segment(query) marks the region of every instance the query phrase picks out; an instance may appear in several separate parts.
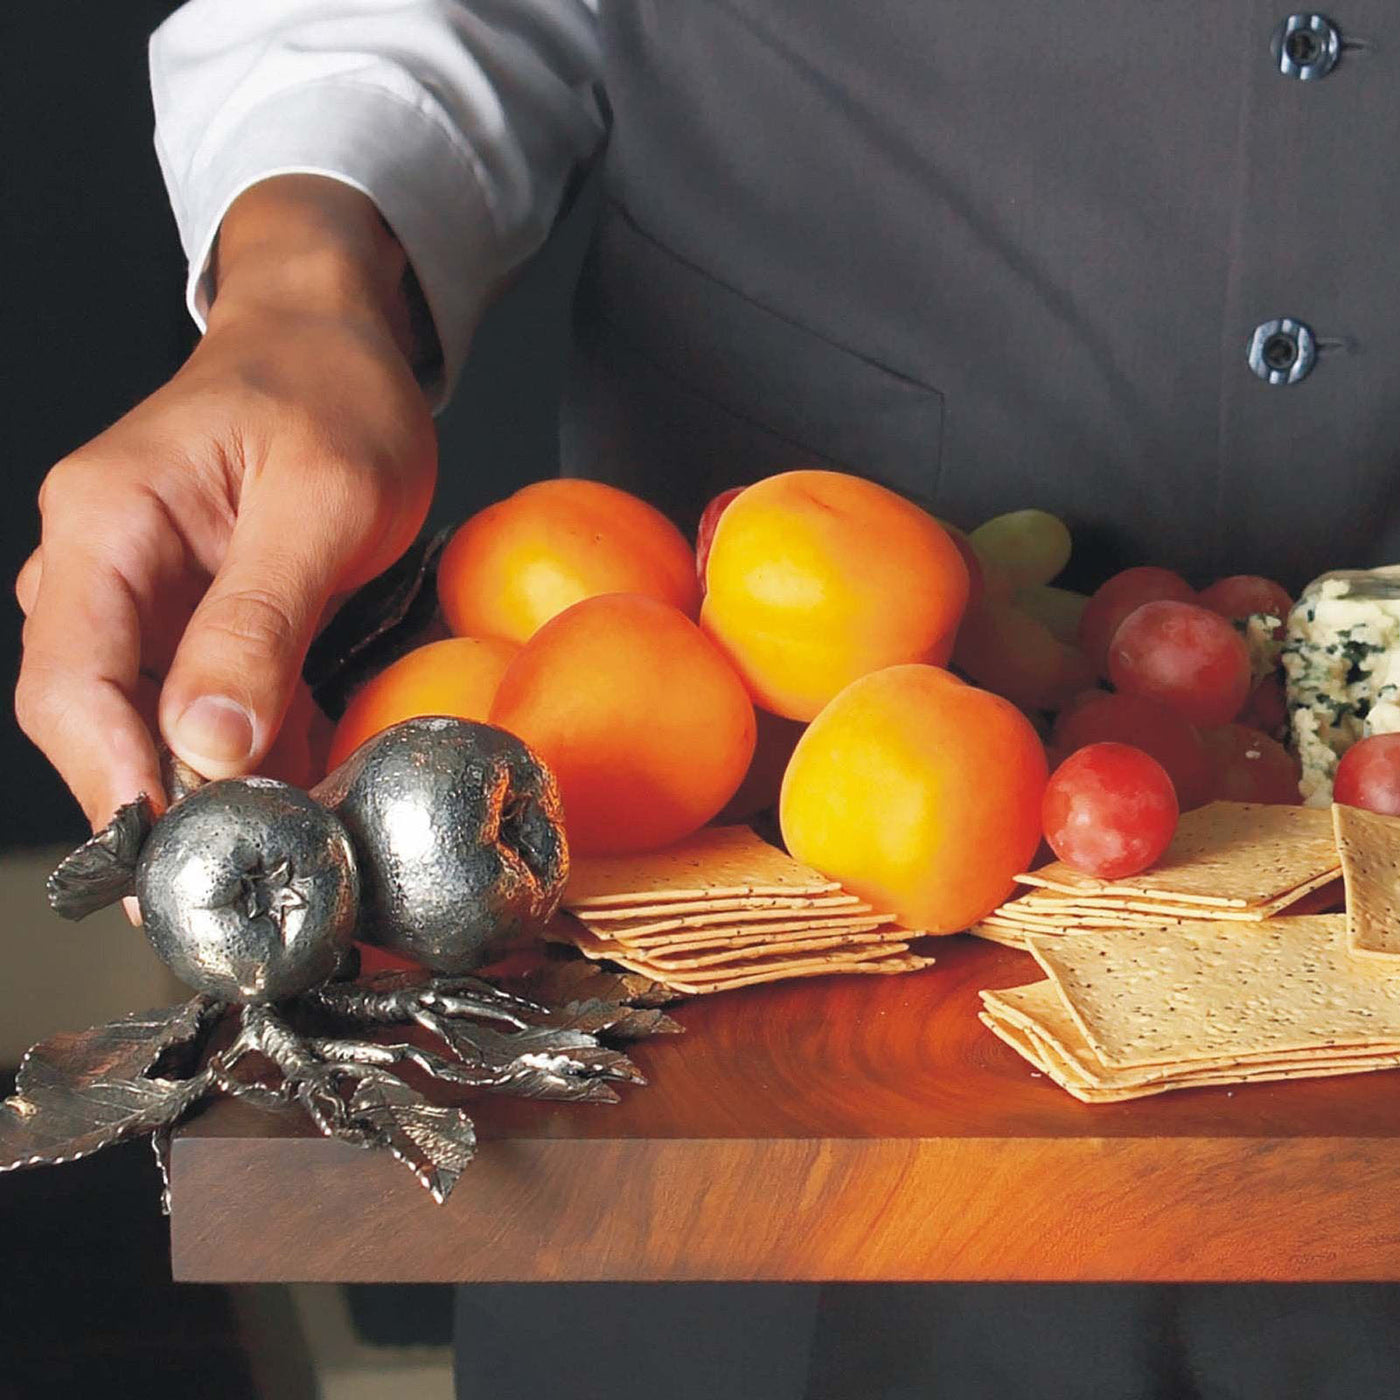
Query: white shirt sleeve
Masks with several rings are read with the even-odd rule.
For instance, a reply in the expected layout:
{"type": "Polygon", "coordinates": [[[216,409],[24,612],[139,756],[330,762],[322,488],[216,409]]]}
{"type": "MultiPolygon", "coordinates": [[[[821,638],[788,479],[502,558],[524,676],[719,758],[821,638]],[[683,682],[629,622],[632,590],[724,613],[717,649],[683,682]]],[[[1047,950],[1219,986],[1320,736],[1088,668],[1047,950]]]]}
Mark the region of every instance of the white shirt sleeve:
{"type": "Polygon", "coordinates": [[[371,197],[401,242],[417,274],[443,349],[442,382],[428,386],[440,407],[455,381],[484,303],[508,272],[537,248],[548,233],[570,173],[599,144],[605,128],[597,99],[601,70],[595,0],[189,0],[155,31],[150,47],[157,152],[189,263],[188,307],[202,331],[209,302],[208,266],[218,227],[231,202],[246,188],[275,174],[312,173],[339,179],[371,197]]]}

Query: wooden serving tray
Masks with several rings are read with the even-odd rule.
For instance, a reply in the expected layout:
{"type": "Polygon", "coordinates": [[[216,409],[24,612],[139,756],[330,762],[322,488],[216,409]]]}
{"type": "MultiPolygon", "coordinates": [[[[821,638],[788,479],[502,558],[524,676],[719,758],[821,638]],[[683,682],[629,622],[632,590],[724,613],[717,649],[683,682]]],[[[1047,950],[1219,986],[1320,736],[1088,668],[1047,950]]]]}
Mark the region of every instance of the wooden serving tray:
{"type": "Polygon", "coordinates": [[[184,1127],[173,1144],[173,1275],[184,1281],[499,1281],[1400,1280],[1400,1073],[1182,1092],[1124,1104],[1083,1106],[1041,1077],[976,1022],[977,990],[1031,981],[1039,974],[1028,955],[959,937],[942,941],[936,968],[895,978],[819,978],[686,1001],[675,1013],[688,1033],[639,1044],[634,1056],[653,1082],[611,1107],[482,1098],[473,1103],[483,1150],[441,1208],[389,1157],[320,1138],[302,1119],[220,1100],[184,1127]]]}

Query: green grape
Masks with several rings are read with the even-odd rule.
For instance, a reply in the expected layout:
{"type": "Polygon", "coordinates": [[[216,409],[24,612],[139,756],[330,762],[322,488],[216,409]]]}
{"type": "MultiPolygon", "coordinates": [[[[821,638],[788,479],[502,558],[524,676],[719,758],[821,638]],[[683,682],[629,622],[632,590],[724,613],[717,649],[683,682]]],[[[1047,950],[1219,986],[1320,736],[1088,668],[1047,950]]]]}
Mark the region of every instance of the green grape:
{"type": "Polygon", "coordinates": [[[1002,567],[1017,588],[1048,584],[1065,568],[1071,554],[1071,536],[1065,524],[1052,514],[1036,509],[1026,509],[997,516],[972,531],[970,538],[1002,567]]]}
{"type": "Polygon", "coordinates": [[[1088,602],[1087,595],[1048,585],[1033,585],[1019,591],[1014,600],[1015,606],[1040,622],[1059,640],[1071,645],[1077,645],[1081,617],[1088,602]]]}

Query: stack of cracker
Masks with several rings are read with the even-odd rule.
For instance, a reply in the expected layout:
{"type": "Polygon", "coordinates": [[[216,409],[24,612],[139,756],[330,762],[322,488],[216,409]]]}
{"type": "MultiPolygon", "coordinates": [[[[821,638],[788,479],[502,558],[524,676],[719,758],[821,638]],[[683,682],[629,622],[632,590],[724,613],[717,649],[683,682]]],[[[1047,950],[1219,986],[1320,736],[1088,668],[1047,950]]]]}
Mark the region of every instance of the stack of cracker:
{"type": "Polygon", "coordinates": [[[1069,938],[1028,938],[1028,944],[1048,979],[1028,986],[982,993],[984,1024],[1066,1091],[1088,1104],[1129,1099],[1187,1087],[1338,1075],[1400,1066],[1400,977],[1378,970],[1349,951],[1346,915],[1274,917],[1262,922],[1197,921],[1159,928],[1125,928],[1069,938]]]}
{"type": "Polygon", "coordinates": [[[803,866],[743,826],[708,828],[663,851],[631,857],[579,857],[574,863],[563,905],[571,917],[554,921],[548,936],[574,945],[590,958],[607,960],[684,993],[709,993],[777,980],[834,973],[889,974],[930,966],[931,958],[910,953],[910,940],[923,935],[898,927],[894,920],[811,868],[803,866]]]}
{"type": "Polygon", "coordinates": [[[1217,802],[1182,815],[1173,840],[1159,862],[1148,871],[1126,880],[1103,880],[1057,862],[1016,878],[1032,890],[1003,904],[970,930],[977,936],[1028,950],[1031,940],[1090,934],[1096,930],[1177,926],[1200,920],[1255,922],[1284,913],[1299,915],[1335,908],[1341,896],[1340,859],[1328,811],[1290,806],[1217,802]]]}
{"type": "MultiPolygon", "coordinates": [[[[1175,856],[1115,892],[1123,898],[1114,928],[1063,927],[1037,933],[1027,924],[1018,935],[1046,974],[1044,982],[982,993],[984,1024],[1055,1082],[1084,1102],[1116,1101],[1192,1086],[1337,1075],[1400,1066],[1400,819],[1338,805],[1328,812],[1291,808],[1234,809],[1222,820],[1198,814],[1175,856]],[[1200,915],[1133,925],[1127,917],[1145,890],[1157,901],[1197,905],[1200,915]],[[1309,899],[1333,899],[1333,865],[1340,868],[1347,912],[1337,915],[1298,915],[1309,899]]],[[[1064,891],[1071,881],[1056,870],[1040,889],[1064,891]]]]}

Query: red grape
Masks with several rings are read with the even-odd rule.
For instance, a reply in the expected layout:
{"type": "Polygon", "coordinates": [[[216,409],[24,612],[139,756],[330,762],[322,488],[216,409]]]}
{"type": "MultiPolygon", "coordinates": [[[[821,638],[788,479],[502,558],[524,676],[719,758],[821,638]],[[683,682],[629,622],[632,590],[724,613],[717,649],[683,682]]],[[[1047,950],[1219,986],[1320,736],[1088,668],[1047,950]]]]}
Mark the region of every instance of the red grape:
{"type": "Polygon", "coordinates": [[[1129,745],[1108,742],[1089,745],[1067,758],[1051,776],[1042,806],[1044,836],[1059,859],[1078,871],[1108,879],[1122,879],[1145,870],[1161,856],[1175,832],[1179,810],[1176,795],[1166,770],[1150,755],[1129,745]]]}
{"type": "Polygon", "coordinates": [[[1159,701],[1200,727],[1214,727],[1232,722],[1242,709],[1251,688],[1250,654],[1242,637],[1229,622],[1204,607],[1184,602],[1161,601],[1144,604],[1124,621],[1113,638],[1109,655],[1109,675],[1117,690],[1159,701]]]}
{"type": "Polygon", "coordinates": [[[1227,619],[1243,619],[1254,614],[1269,614],[1280,618],[1280,625],[1275,632],[1276,637],[1283,634],[1283,625],[1292,607],[1292,598],[1280,584],[1261,576],[1235,575],[1218,580],[1200,593],[1198,602],[1227,619]]]}
{"type": "Polygon", "coordinates": [[[1065,719],[1082,706],[1094,704],[1102,697],[1114,693],[1098,686],[1094,686],[1082,690],[1073,695],[1061,708],[1056,719],[1065,719]]]}
{"type": "Polygon", "coordinates": [[[1080,694],[1057,718],[1052,737],[1056,747],[1067,754],[1098,742],[1109,741],[1134,746],[1158,761],[1172,780],[1181,810],[1188,811],[1212,799],[1212,771],[1201,736],[1191,724],[1174,711],[1157,702],[1134,695],[1097,691],[1080,694]]]}
{"type": "Polygon", "coordinates": [[[1373,735],[1358,741],[1342,756],[1335,775],[1333,794],[1335,802],[1389,815],[1400,815],[1400,734],[1373,735]]]}
{"type": "Polygon", "coordinates": [[[1137,567],[1120,572],[1107,580],[1091,597],[1081,618],[1079,632],[1079,645],[1099,675],[1107,675],[1107,661],[1110,644],[1118,628],[1127,616],[1145,603],[1162,600],[1189,602],[1196,596],[1189,584],[1179,575],[1169,570],[1152,567],[1137,567]]]}
{"type": "Polygon", "coordinates": [[[1240,722],[1276,738],[1284,734],[1288,725],[1288,713],[1285,689],[1282,676],[1277,672],[1272,672],[1261,679],[1254,687],[1239,718],[1240,722]]]}
{"type": "Polygon", "coordinates": [[[1212,794],[1214,800],[1295,805],[1301,802],[1299,787],[1301,771],[1298,761],[1277,742],[1261,731],[1242,724],[1231,724],[1202,732],[1201,736],[1211,760],[1214,782],[1212,794]]]}

